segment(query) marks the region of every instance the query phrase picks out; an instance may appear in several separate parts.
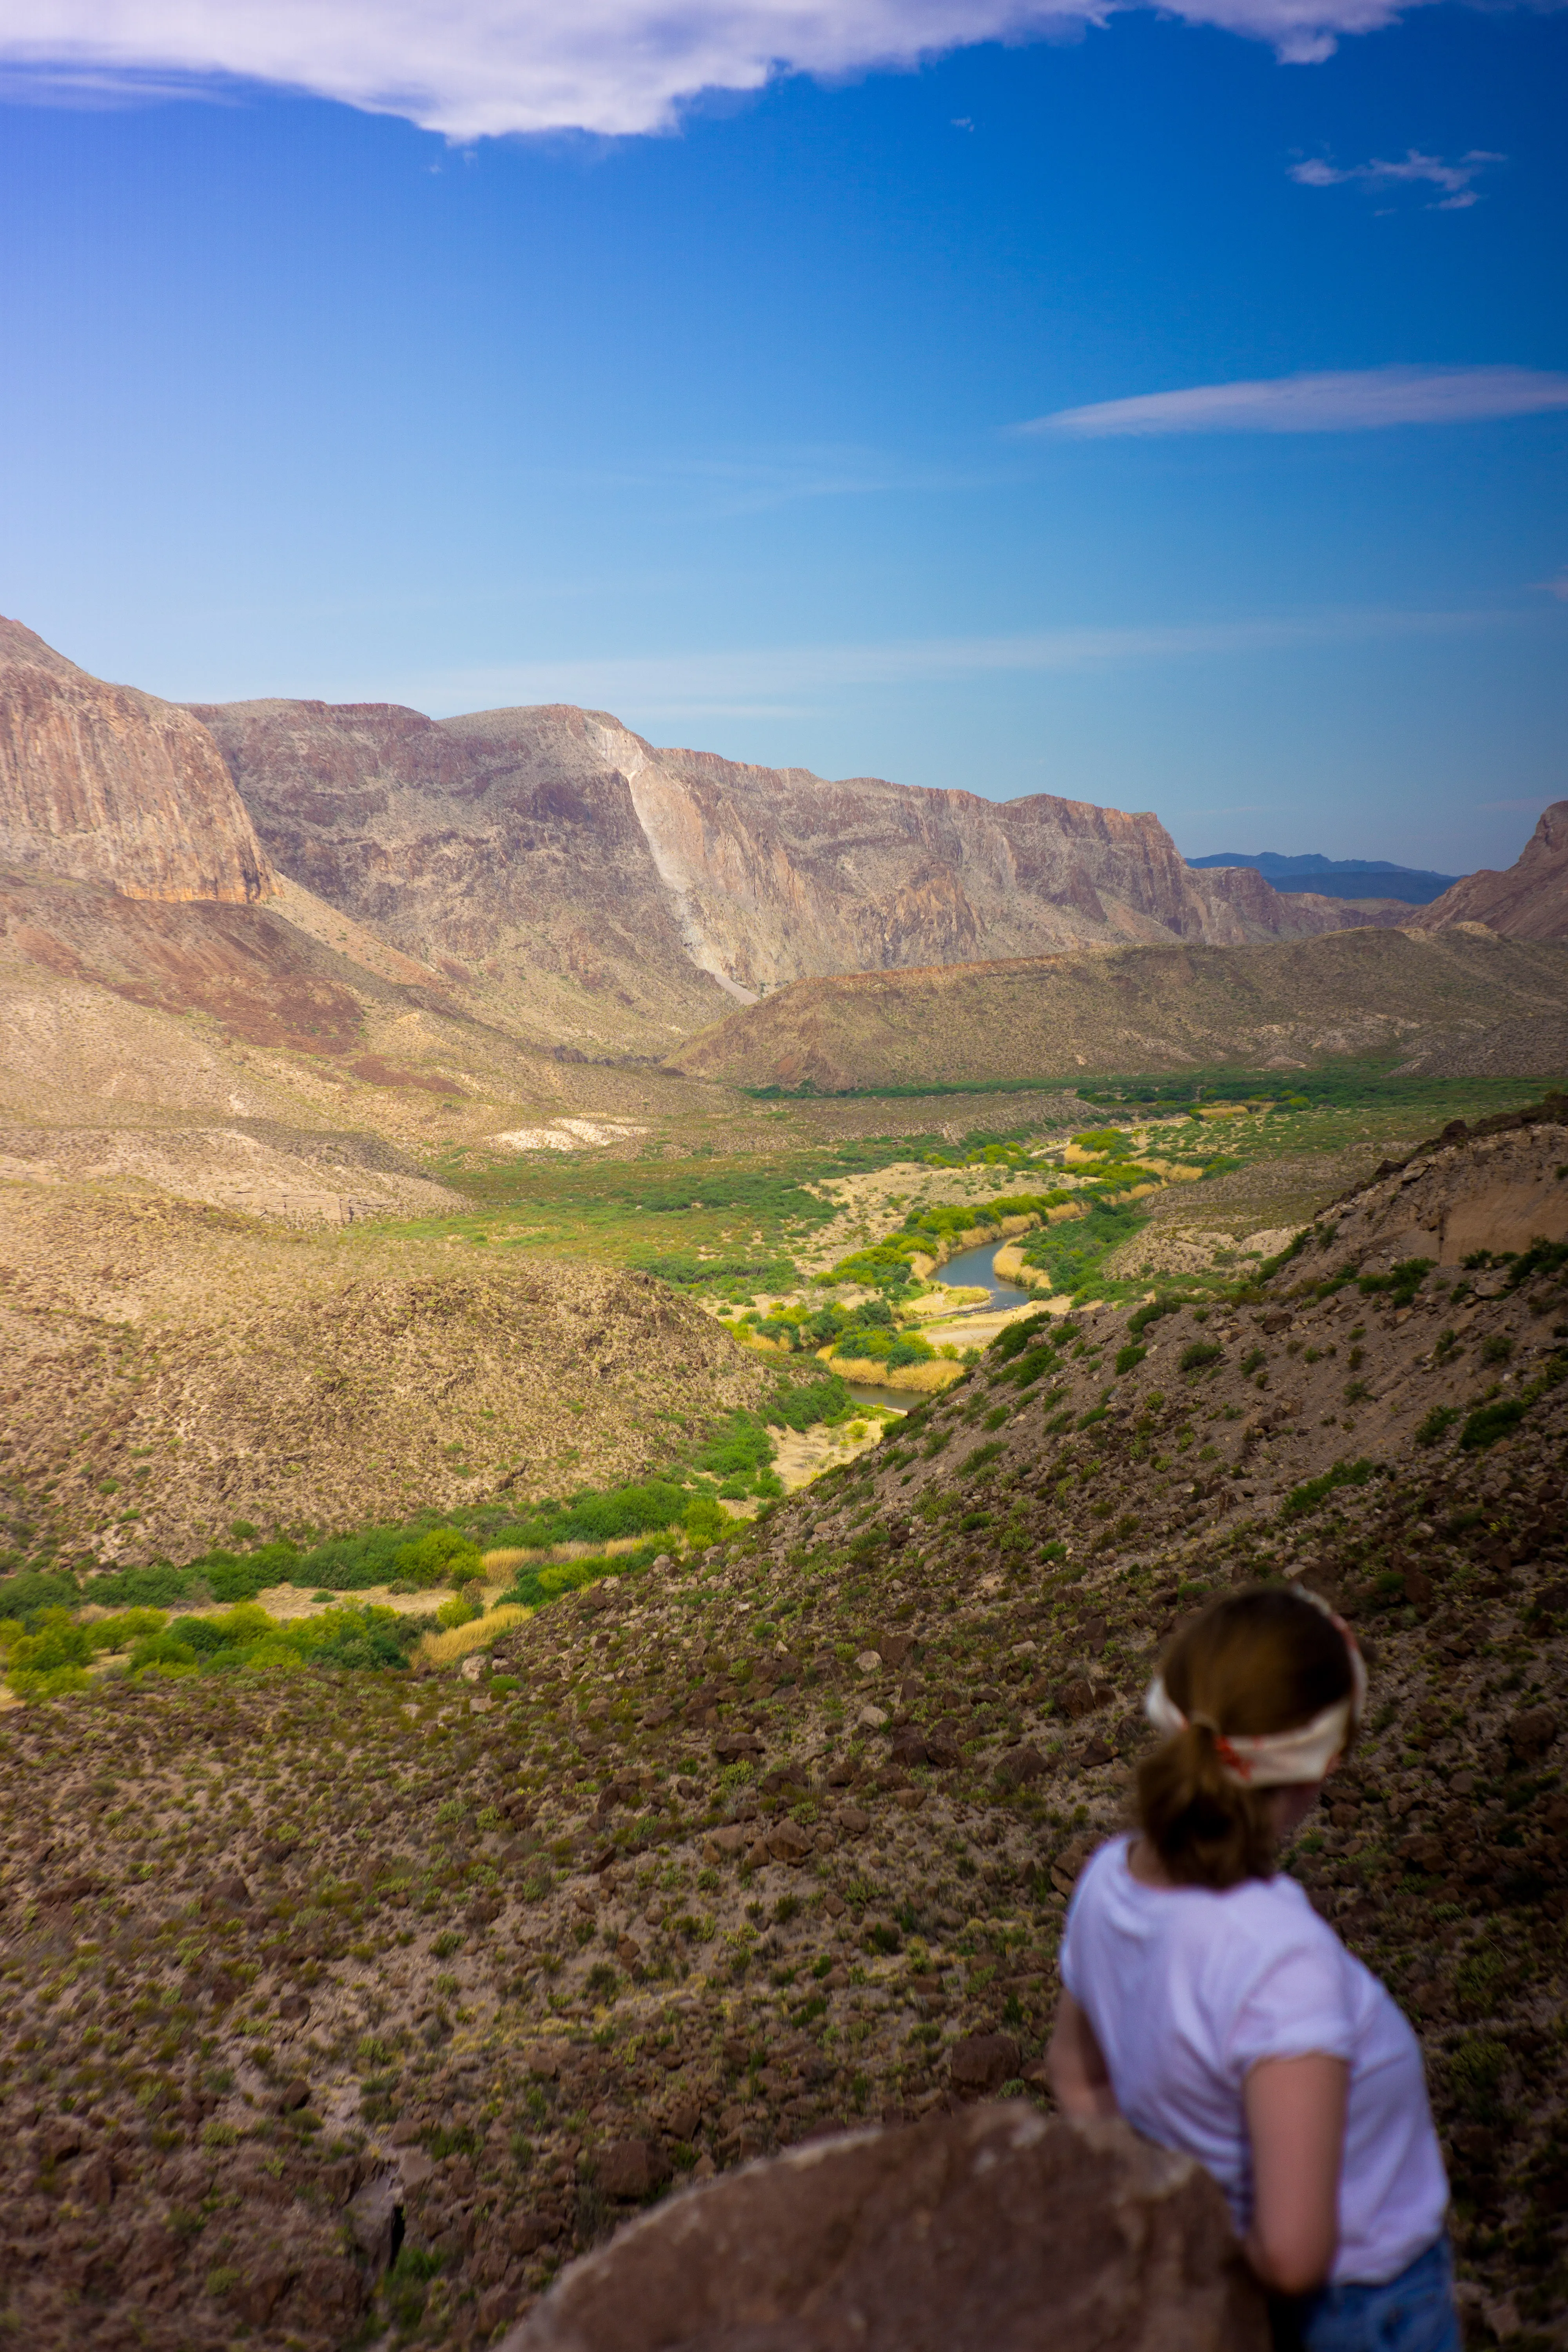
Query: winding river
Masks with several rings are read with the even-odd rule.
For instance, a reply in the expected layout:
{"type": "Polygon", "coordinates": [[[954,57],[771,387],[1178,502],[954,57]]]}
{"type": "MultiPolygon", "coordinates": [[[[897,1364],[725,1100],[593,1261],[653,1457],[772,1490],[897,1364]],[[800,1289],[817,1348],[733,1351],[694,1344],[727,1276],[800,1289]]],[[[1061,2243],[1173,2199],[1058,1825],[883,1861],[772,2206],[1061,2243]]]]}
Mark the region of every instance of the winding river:
{"type": "Polygon", "coordinates": [[[934,1278],[940,1283],[955,1287],[984,1287],[989,1293],[989,1306],[983,1309],[976,1306],[974,1312],[989,1312],[1028,1303],[1033,1294],[1023,1287],[996,1277],[994,1264],[998,1249],[1008,1245],[999,1241],[975,1246],[947,1261],[934,1278]]]}
{"type": "MultiPolygon", "coordinates": [[[[952,1287],[972,1288],[984,1287],[990,1295],[984,1307],[976,1302],[968,1311],[979,1315],[1029,1303],[1034,1294],[996,1276],[994,1264],[997,1249],[1007,1245],[1005,1242],[986,1243],[965,1251],[946,1263],[933,1278],[952,1287]]],[[[917,1392],[852,1381],[847,1385],[857,1402],[868,1406],[887,1406],[903,1413],[921,1400],[917,1392]]]]}

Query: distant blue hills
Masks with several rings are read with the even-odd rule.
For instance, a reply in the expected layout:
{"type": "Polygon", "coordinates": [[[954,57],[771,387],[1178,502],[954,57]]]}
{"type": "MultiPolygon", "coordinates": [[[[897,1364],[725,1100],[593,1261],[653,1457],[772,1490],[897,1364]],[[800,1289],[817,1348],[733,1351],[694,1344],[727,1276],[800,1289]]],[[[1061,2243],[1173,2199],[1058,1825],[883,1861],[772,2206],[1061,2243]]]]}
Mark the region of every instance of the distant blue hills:
{"type": "Polygon", "coordinates": [[[1218,853],[1186,860],[1189,866],[1199,869],[1243,866],[1258,870],[1280,894],[1312,892],[1347,899],[1392,898],[1413,904],[1427,904],[1438,898],[1459,877],[1376,860],[1331,859],[1316,853],[1292,856],[1265,851],[1258,854],[1218,853]]]}

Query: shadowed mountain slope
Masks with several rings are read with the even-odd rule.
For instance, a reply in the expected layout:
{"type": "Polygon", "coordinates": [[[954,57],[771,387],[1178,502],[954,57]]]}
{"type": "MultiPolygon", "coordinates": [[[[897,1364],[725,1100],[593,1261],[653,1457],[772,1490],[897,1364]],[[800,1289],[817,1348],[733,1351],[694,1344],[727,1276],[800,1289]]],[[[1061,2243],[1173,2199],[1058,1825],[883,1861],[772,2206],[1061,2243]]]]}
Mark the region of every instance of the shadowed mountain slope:
{"type": "Polygon", "coordinates": [[[1234,1061],[1251,1067],[1298,1068],[1329,1056],[1405,1049],[1412,1056],[1462,1047],[1484,1069],[1488,1038],[1510,1024],[1531,1023],[1548,1072],[1568,1058],[1568,950],[1507,941],[1469,928],[1439,932],[1361,929],[1306,941],[1237,948],[1157,947],[803,982],[679,1048],[667,1067],[737,1085],[820,1088],[984,1082],[1096,1072],[1158,1072],[1234,1061]]]}

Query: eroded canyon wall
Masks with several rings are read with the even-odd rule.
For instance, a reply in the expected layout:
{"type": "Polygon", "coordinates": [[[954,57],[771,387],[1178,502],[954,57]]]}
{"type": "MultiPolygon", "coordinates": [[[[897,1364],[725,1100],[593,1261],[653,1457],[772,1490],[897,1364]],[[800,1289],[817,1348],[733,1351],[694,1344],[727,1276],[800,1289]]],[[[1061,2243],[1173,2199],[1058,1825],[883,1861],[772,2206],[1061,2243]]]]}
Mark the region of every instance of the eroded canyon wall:
{"type": "Polygon", "coordinates": [[[130,687],[106,683],[70,663],[19,622],[0,619],[0,862],[30,874],[107,885],[125,898],[246,904],[272,895],[273,877],[248,815],[211,734],[189,710],[130,687]]]}
{"type": "Polygon", "coordinates": [[[456,956],[496,980],[543,967],[685,1027],[714,1017],[717,988],[746,999],[808,976],[1176,940],[1223,945],[1311,935],[1361,919],[1332,902],[1284,898],[1251,869],[1191,870],[1157,819],[1042,794],[1003,804],[967,792],[920,790],[869,777],[836,781],[651,745],[607,714],[563,706],[488,711],[436,723],[401,708],[269,702],[199,708],[278,866],[427,960],[456,956]]]}

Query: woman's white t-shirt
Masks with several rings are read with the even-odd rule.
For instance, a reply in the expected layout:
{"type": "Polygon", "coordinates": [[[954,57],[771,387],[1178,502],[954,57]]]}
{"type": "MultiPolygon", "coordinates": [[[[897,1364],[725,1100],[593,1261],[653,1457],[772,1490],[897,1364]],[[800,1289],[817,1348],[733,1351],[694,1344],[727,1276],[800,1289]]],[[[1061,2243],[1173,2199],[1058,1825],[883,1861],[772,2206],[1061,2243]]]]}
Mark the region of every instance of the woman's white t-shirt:
{"type": "Polygon", "coordinates": [[[1251,2225],[1252,2176],[1242,2092],[1247,2071],[1261,2060],[1323,2053],[1347,2062],[1350,2074],[1333,2281],[1380,2284],[1395,2277],[1440,2234],[1449,2197],[1415,2032],[1384,1988],[1347,1949],[1289,1876],[1247,1880],[1229,1890],[1146,1885],[1131,1874],[1126,1836],[1103,1846],[1086,1865],[1069,1907],[1060,1958],[1061,1979],[1093,2026],[1121,2115],[1149,2139],[1197,2158],[1224,2189],[1239,2234],[1251,2225]]]}

